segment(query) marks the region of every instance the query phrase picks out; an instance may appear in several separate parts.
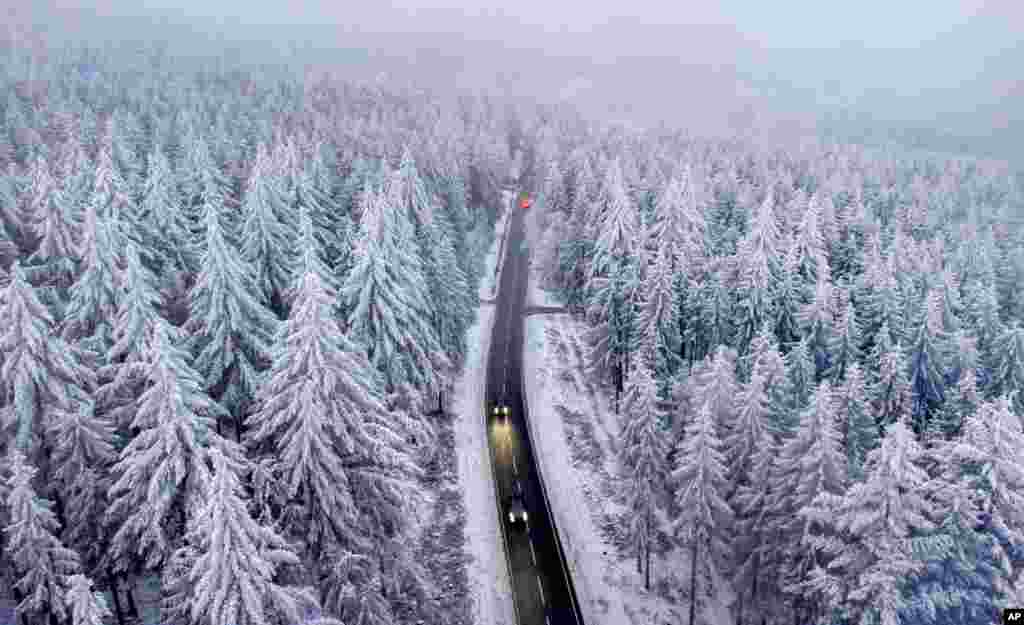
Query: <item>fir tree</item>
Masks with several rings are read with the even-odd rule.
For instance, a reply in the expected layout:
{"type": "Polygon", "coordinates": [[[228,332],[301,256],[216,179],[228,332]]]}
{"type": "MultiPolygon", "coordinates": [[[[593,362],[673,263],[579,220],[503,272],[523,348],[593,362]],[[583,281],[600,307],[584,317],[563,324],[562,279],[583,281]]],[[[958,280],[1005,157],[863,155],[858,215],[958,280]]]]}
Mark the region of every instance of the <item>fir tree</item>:
{"type": "Polygon", "coordinates": [[[191,232],[191,228],[176,189],[174,172],[163,148],[157,146],[149,158],[148,172],[141,190],[141,197],[134,226],[136,230],[134,238],[150,262],[151,267],[162,276],[185,271],[192,273],[198,271],[198,250],[191,232]]]}
{"type": "Polygon", "coordinates": [[[1015,411],[1024,418],[1024,327],[1019,322],[1015,321],[998,339],[992,364],[992,381],[988,388],[989,395],[1013,397],[1012,406],[1015,411]]]}
{"type": "Polygon", "coordinates": [[[829,346],[834,340],[832,332],[834,322],[833,307],[833,285],[827,279],[820,279],[816,286],[812,300],[800,309],[797,319],[803,330],[807,346],[814,364],[814,378],[816,382],[824,378],[824,373],[829,370],[832,362],[829,346]]]}
{"type": "Polygon", "coordinates": [[[65,598],[67,611],[70,615],[70,625],[105,625],[112,616],[105,598],[102,593],[93,590],[91,580],[83,574],[76,574],[69,577],[67,581],[67,590],[65,598]]]}
{"type": "Polygon", "coordinates": [[[839,291],[838,313],[835,317],[828,349],[831,358],[830,373],[833,384],[838,385],[844,378],[849,367],[863,361],[861,347],[863,342],[861,329],[854,304],[849,298],[849,290],[843,289],[839,291]]]}
{"type": "Polygon", "coordinates": [[[860,365],[852,363],[847,370],[846,376],[837,384],[835,395],[837,418],[844,436],[844,448],[846,452],[849,479],[854,482],[862,477],[862,467],[869,451],[877,447],[879,432],[867,401],[866,383],[860,365]]]}
{"type": "MultiPolygon", "coordinates": [[[[97,198],[87,207],[79,256],[84,267],[82,272],[70,289],[68,304],[62,324],[61,337],[68,342],[79,342],[84,348],[98,356],[104,356],[112,341],[112,326],[118,306],[119,283],[121,279],[118,254],[124,248],[118,227],[109,213],[101,214],[100,209],[104,200],[100,198],[104,192],[97,189],[97,198]]],[[[97,184],[103,179],[103,173],[98,171],[97,184]]]]}
{"type": "Polygon", "coordinates": [[[424,288],[423,271],[413,238],[413,227],[398,202],[401,185],[391,176],[390,187],[382,194],[369,189],[364,194],[359,236],[354,251],[356,261],[342,288],[341,295],[349,312],[348,330],[365,348],[370,362],[382,373],[389,388],[393,389],[407,383],[424,391],[438,388],[448,364],[430,321],[431,311],[424,288]]]}
{"type": "Polygon", "coordinates": [[[750,342],[766,320],[772,318],[771,301],[772,289],[780,268],[777,260],[779,232],[775,219],[773,204],[770,195],[759,207],[752,228],[740,245],[738,252],[740,291],[741,319],[738,325],[739,333],[738,339],[741,352],[745,352],[750,342]]]}
{"type": "Polygon", "coordinates": [[[73,281],[76,271],[75,263],[79,221],[71,201],[63,189],[54,181],[44,160],[40,156],[33,165],[30,202],[33,209],[33,227],[38,243],[33,252],[27,259],[26,266],[33,284],[53,289],[54,294],[47,297],[48,303],[54,306],[63,299],[66,290],[73,281]]]}
{"type": "Polygon", "coordinates": [[[262,302],[280,317],[284,316],[284,293],[290,284],[293,261],[290,257],[296,237],[289,227],[279,216],[282,212],[282,200],[280,187],[271,178],[269,156],[261,144],[247,182],[243,207],[244,218],[241,241],[241,254],[247,265],[254,270],[255,284],[262,296],[262,302]]]}
{"type": "Polygon", "coordinates": [[[909,428],[900,421],[889,426],[880,448],[870,452],[865,469],[865,480],[854,484],[846,494],[824,493],[800,513],[805,520],[822,525],[827,537],[805,539],[806,544],[824,557],[826,565],[813,571],[803,587],[825,599],[855,622],[863,622],[871,616],[871,622],[898,623],[897,612],[902,602],[901,587],[906,578],[923,571],[924,564],[913,551],[911,539],[935,528],[929,519],[930,507],[923,494],[928,475],[919,465],[922,451],[909,428]]]}
{"type": "Polygon", "coordinates": [[[661,245],[652,261],[647,268],[640,289],[642,296],[637,324],[637,337],[641,345],[641,352],[653,356],[653,372],[656,380],[669,380],[682,364],[679,355],[681,339],[671,272],[671,250],[661,245]]]}
{"type": "MultiPolygon", "coordinates": [[[[204,219],[206,227],[206,248],[202,256],[200,272],[190,294],[190,316],[183,329],[188,338],[188,345],[195,357],[194,367],[206,384],[205,388],[228,412],[232,419],[237,439],[241,438],[242,419],[249,401],[259,384],[262,372],[269,363],[272,338],[278,322],[258,298],[258,290],[251,280],[248,266],[242,263],[227,239],[220,217],[221,207],[212,204],[207,206],[204,219]]],[[[223,422],[217,421],[218,434],[222,432],[223,422]]]]}
{"type": "Polygon", "coordinates": [[[784,589],[794,600],[794,609],[798,615],[813,610],[813,605],[803,598],[799,585],[810,571],[814,561],[812,552],[796,546],[811,530],[809,522],[799,516],[820,494],[841,495],[847,482],[846,461],[840,448],[840,435],[837,427],[833,394],[830,383],[826,379],[816,388],[809,404],[801,413],[799,428],[793,437],[784,443],[780,451],[775,473],[769,477],[773,494],[769,507],[777,546],[785,551],[780,557],[786,563],[781,572],[784,589]]]}
{"type": "Polygon", "coordinates": [[[941,293],[933,289],[929,293],[921,312],[913,327],[913,333],[908,338],[908,347],[907,356],[909,364],[908,375],[912,398],[913,428],[920,435],[924,433],[929,419],[944,399],[945,369],[945,353],[949,352],[945,345],[945,337],[942,326],[941,303],[941,293]]]}
{"type": "Polygon", "coordinates": [[[406,482],[398,476],[416,474],[404,451],[405,437],[415,429],[397,415],[387,415],[376,386],[378,377],[361,352],[338,328],[331,311],[332,295],[316,267],[308,263],[296,293],[291,315],[277,336],[274,363],[258,395],[256,409],[249,418],[249,443],[272,459],[272,471],[281,485],[285,503],[300,510],[298,517],[311,525],[301,530],[314,554],[325,541],[359,541],[363,530],[361,514],[369,509],[382,526],[402,527],[406,482]]]}
{"type": "Polygon", "coordinates": [[[8,439],[23,451],[34,449],[40,442],[53,410],[74,411],[88,400],[88,395],[95,386],[95,379],[91,371],[83,364],[80,352],[60,339],[54,331],[53,319],[28,282],[19,264],[12,267],[11,279],[0,299],[0,353],[3,357],[0,373],[0,396],[10,408],[3,415],[3,428],[12,434],[8,439]]]}
{"type": "Polygon", "coordinates": [[[726,539],[731,529],[734,512],[724,498],[728,485],[725,461],[711,408],[704,404],[686,428],[686,434],[676,456],[676,462],[671,478],[675,488],[675,502],[678,515],[674,522],[674,535],[690,548],[690,560],[691,564],[689,622],[695,622],[697,611],[704,607],[714,589],[706,585],[698,588],[698,580],[714,580],[729,554],[729,546],[726,539]]]}
{"type": "Polygon", "coordinates": [[[18,612],[25,614],[49,615],[51,624],[65,616],[65,598],[64,577],[79,572],[79,559],[77,554],[63,545],[57,535],[59,526],[50,501],[37,495],[32,483],[37,470],[27,464],[23,455],[15,451],[9,458],[10,476],[6,479],[7,492],[6,503],[10,524],[4,528],[6,552],[14,569],[16,580],[14,585],[23,598],[17,607],[18,612]]]}
{"type": "Polygon", "coordinates": [[[202,502],[189,517],[184,545],[175,555],[175,565],[165,578],[173,590],[165,602],[165,609],[190,622],[208,625],[260,625],[278,622],[300,622],[310,607],[317,608],[317,598],[311,589],[283,585],[276,580],[281,567],[299,565],[300,561],[286,541],[272,529],[250,518],[238,473],[242,468],[232,465],[223,453],[213,448],[210,452],[213,475],[202,502]]]}
{"type": "Polygon", "coordinates": [[[146,389],[138,399],[131,427],[139,432],[121,452],[119,459],[112,470],[115,480],[110,489],[111,503],[108,513],[109,520],[119,525],[112,541],[110,557],[121,571],[139,555],[148,570],[159,570],[173,552],[186,518],[186,510],[204,499],[210,478],[207,466],[208,447],[228,444],[211,431],[214,421],[224,410],[205,394],[199,375],[189,365],[187,353],[174,345],[174,330],[160,320],[154,327],[146,360],[146,389]]]}
{"type": "Polygon", "coordinates": [[[667,470],[668,442],[667,433],[661,426],[657,406],[657,388],[649,366],[642,361],[628,382],[624,402],[622,432],[621,459],[624,473],[632,487],[629,498],[633,517],[630,533],[636,548],[637,573],[645,572],[645,586],[649,591],[651,582],[650,557],[656,525],[656,512],[659,507],[659,495],[664,487],[667,470]]]}
{"type": "Polygon", "coordinates": [[[737,490],[757,479],[756,475],[752,473],[759,446],[768,441],[768,428],[767,417],[769,410],[769,398],[766,392],[764,373],[760,370],[755,370],[752,375],[750,381],[741,387],[736,394],[735,418],[728,433],[724,439],[724,451],[729,467],[730,499],[737,490]]]}

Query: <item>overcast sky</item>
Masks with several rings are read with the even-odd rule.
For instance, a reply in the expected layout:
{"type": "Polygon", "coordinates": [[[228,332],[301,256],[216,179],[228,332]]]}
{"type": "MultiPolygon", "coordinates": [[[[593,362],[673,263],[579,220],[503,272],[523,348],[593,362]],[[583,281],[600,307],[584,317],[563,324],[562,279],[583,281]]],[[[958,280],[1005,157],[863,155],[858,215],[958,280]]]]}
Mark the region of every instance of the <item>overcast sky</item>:
{"type": "MultiPolygon", "coordinates": [[[[318,41],[318,47],[380,47],[386,54],[407,56],[408,64],[436,64],[427,74],[462,82],[500,83],[504,89],[544,98],[573,97],[588,105],[655,119],[692,117],[699,126],[713,113],[756,110],[810,114],[843,106],[881,120],[953,126],[976,136],[1001,132],[1024,119],[1024,47],[1024,2],[1017,0],[860,0],[854,2],[723,0],[719,2],[672,2],[664,0],[515,0],[507,3],[412,0],[353,2],[341,0],[104,0],[50,0],[52,8],[73,11],[113,24],[111,16],[171,16],[231,39],[260,40],[271,38],[318,41]]],[[[11,6],[26,6],[19,0],[0,0],[11,6]]]]}

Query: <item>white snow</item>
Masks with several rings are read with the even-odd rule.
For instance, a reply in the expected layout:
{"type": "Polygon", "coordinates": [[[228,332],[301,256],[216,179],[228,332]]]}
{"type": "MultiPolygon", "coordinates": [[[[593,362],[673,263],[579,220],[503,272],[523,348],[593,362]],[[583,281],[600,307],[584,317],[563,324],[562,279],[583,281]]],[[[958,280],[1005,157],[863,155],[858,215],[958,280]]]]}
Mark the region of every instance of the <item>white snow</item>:
{"type": "Polygon", "coordinates": [[[507,235],[509,214],[508,208],[512,193],[507,191],[502,195],[506,208],[499,217],[496,226],[496,235],[490,251],[484,262],[485,269],[482,276],[478,294],[479,298],[489,301],[495,297],[498,283],[495,273],[495,264],[502,261],[498,256],[498,249],[504,249],[499,247],[507,235]]]}
{"type": "MultiPolygon", "coordinates": [[[[496,495],[485,425],[485,405],[486,362],[489,351],[494,315],[494,305],[484,303],[479,308],[476,322],[467,332],[468,351],[462,376],[457,383],[454,410],[457,416],[456,437],[459,478],[464,493],[467,521],[466,530],[467,550],[472,559],[468,566],[468,576],[475,607],[474,623],[481,625],[515,625],[514,609],[508,567],[497,512],[496,495]]],[[[485,263],[487,270],[481,281],[480,297],[493,297],[494,271],[500,236],[496,237],[485,263]]],[[[499,236],[506,231],[507,210],[495,227],[499,236]]]]}

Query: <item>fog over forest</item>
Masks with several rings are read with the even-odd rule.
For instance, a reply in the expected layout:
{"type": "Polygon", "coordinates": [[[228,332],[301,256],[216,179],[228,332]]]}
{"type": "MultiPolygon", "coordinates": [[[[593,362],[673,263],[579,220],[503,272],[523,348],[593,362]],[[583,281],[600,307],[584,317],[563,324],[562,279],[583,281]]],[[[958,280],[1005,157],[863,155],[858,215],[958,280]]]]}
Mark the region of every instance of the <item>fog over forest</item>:
{"type": "Polygon", "coordinates": [[[66,39],[116,42],[130,32],[133,39],[189,41],[189,50],[228,48],[247,60],[295,60],[299,66],[326,66],[345,74],[410,78],[426,86],[480,89],[542,101],[566,100],[591,115],[642,125],[663,122],[707,133],[730,134],[755,132],[777,139],[815,130],[875,143],[885,137],[927,149],[1019,158],[1024,129],[1020,69],[1024,64],[1022,8],[1007,0],[885,2],[876,0],[841,6],[794,2],[763,4],[732,1],[673,7],[665,2],[548,2],[521,0],[509,4],[408,1],[371,4],[301,1],[276,5],[229,0],[214,2],[154,0],[89,2],[9,2],[10,24],[30,24],[66,39]]]}

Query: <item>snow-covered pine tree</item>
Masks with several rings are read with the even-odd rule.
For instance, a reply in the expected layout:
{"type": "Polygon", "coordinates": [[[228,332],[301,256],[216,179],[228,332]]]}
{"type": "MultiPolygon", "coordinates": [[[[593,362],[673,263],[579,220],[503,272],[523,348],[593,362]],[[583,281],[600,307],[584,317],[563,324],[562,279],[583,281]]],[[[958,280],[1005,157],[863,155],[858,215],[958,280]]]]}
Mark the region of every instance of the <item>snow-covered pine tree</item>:
{"type": "Polygon", "coordinates": [[[63,545],[58,537],[59,526],[50,501],[37,495],[32,483],[37,470],[29,465],[20,451],[9,454],[8,463],[10,474],[6,481],[7,495],[5,503],[10,523],[4,529],[4,549],[15,570],[16,581],[14,587],[20,593],[21,599],[17,609],[20,614],[33,614],[39,617],[51,616],[60,619],[65,617],[65,596],[64,577],[79,572],[79,559],[77,554],[63,545]]]}
{"type": "Polygon", "coordinates": [[[690,378],[693,388],[693,394],[698,405],[707,407],[715,421],[719,440],[723,441],[731,431],[736,421],[738,407],[736,400],[739,388],[735,376],[736,351],[725,345],[719,345],[712,354],[708,355],[699,367],[695,368],[690,378]]]}
{"type": "Polygon", "coordinates": [[[806,344],[814,364],[814,382],[820,381],[829,369],[832,363],[832,356],[829,351],[830,344],[834,341],[832,333],[834,325],[834,287],[827,273],[823,272],[816,285],[811,301],[800,308],[797,318],[803,331],[806,344]]]}
{"type": "Polygon", "coordinates": [[[863,361],[861,349],[863,342],[861,327],[856,314],[856,308],[850,298],[850,290],[846,288],[839,288],[838,292],[837,313],[834,319],[828,350],[831,360],[829,374],[834,385],[839,385],[844,378],[849,367],[863,361]]]}
{"type": "Polygon", "coordinates": [[[277,580],[281,568],[300,565],[300,561],[284,538],[271,528],[257,522],[250,516],[239,475],[243,468],[236,466],[216,448],[209,451],[214,474],[200,501],[189,517],[184,545],[175,553],[174,562],[164,577],[170,592],[164,602],[164,610],[187,622],[205,625],[263,625],[267,623],[301,622],[310,608],[318,609],[318,599],[312,589],[281,584],[277,580]]]}
{"type": "Polygon", "coordinates": [[[780,581],[784,591],[790,598],[797,618],[807,619],[809,615],[817,615],[816,606],[804,598],[799,585],[805,581],[815,562],[814,553],[800,544],[810,529],[810,521],[799,516],[820,494],[841,495],[847,482],[846,460],[842,453],[831,385],[826,379],[817,386],[807,408],[801,412],[799,428],[792,438],[783,443],[775,466],[776,472],[768,477],[773,495],[769,505],[772,529],[778,542],[777,547],[785,551],[779,558],[786,564],[780,572],[780,581]]]}
{"type": "Polygon", "coordinates": [[[161,569],[174,550],[187,517],[187,509],[204,499],[210,479],[207,463],[208,447],[228,445],[213,430],[213,421],[224,414],[224,410],[205,393],[200,376],[190,365],[188,353],[176,345],[176,330],[161,319],[154,324],[145,365],[146,389],[138,399],[131,427],[138,433],[121,452],[119,459],[113,468],[114,482],[110,489],[111,503],[107,513],[108,520],[118,526],[108,555],[116,570],[134,572],[141,568],[156,571],[161,569]]]}
{"type": "Polygon", "coordinates": [[[4,412],[2,427],[8,433],[4,438],[25,452],[35,449],[42,439],[53,410],[75,411],[86,402],[95,385],[95,376],[84,364],[79,350],[61,340],[54,330],[53,318],[29,283],[20,264],[15,263],[11,272],[11,278],[0,301],[0,352],[3,356],[0,371],[0,402],[11,407],[4,412]]]}
{"type": "Polygon", "coordinates": [[[700,280],[692,284],[687,290],[688,301],[685,306],[692,311],[695,318],[691,319],[683,338],[692,348],[691,358],[695,360],[703,358],[719,345],[732,345],[735,331],[734,321],[735,301],[735,289],[725,281],[721,271],[713,271],[700,280]]]}
{"type": "MultiPolygon", "coordinates": [[[[206,196],[210,202],[205,207],[206,246],[202,256],[200,272],[190,294],[190,315],[183,327],[188,347],[195,356],[194,367],[204,381],[207,392],[225,408],[235,430],[236,441],[241,439],[244,413],[260,382],[263,370],[269,365],[272,339],[278,323],[273,314],[259,299],[259,290],[253,282],[249,267],[242,261],[228,239],[220,215],[224,207],[214,201],[215,196],[206,196]]],[[[224,424],[218,419],[216,432],[222,433],[224,424]]]]}
{"type": "Polygon", "coordinates": [[[750,230],[740,243],[737,255],[741,316],[738,325],[738,349],[740,353],[746,353],[750,343],[765,321],[773,317],[771,294],[780,269],[778,255],[779,229],[775,218],[773,198],[769,194],[759,206],[750,230]]]}
{"type": "Polygon", "coordinates": [[[760,446],[769,440],[769,428],[767,419],[770,406],[770,401],[766,391],[764,373],[758,368],[752,373],[751,380],[736,390],[734,411],[735,416],[723,441],[723,450],[727,461],[729,482],[728,497],[731,501],[736,491],[757,480],[756,474],[752,473],[760,446]]]}
{"type": "Polygon", "coordinates": [[[999,260],[995,265],[996,272],[995,283],[999,299],[1001,316],[1005,323],[1009,323],[1013,320],[1024,321],[1024,297],[1021,286],[1024,282],[1024,242],[1015,242],[1008,237],[1000,246],[999,260]]]}
{"type": "Polygon", "coordinates": [[[714,417],[709,406],[703,405],[686,427],[686,433],[675,457],[675,466],[671,474],[677,516],[673,521],[673,529],[676,537],[689,548],[691,570],[689,584],[689,623],[696,623],[695,616],[704,609],[715,590],[714,580],[718,579],[723,566],[729,557],[730,549],[727,539],[731,534],[735,514],[724,498],[728,487],[725,462],[714,417]]]}
{"type": "Polygon", "coordinates": [[[680,271],[693,276],[703,266],[705,258],[705,237],[707,233],[707,225],[695,193],[692,169],[687,166],[669,180],[655,202],[655,219],[647,235],[652,239],[663,243],[673,252],[672,263],[673,272],[680,271]]]}
{"type": "Polygon", "coordinates": [[[433,299],[437,309],[436,324],[440,340],[450,361],[454,363],[460,360],[465,351],[465,332],[473,320],[475,313],[475,294],[460,266],[453,243],[453,238],[457,235],[448,224],[447,217],[440,210],[434,214],[432,226],[439,231],[433,238],[437,245],[431,252],[438,269],[438,275],[442,277],[437,283],[438,290],[433,299]]]}
{"type": "Polygon", "coordinates": [[[801,585],[808,593],[819,597],[834,610],[840,611],[853,622],[899,623],[897,612],[902,603],[902,586],[908,578],[923,571],[924,563],[915,552],[915,538],[935,528],[930,520],[931,506],[923,495],[928,476],[919,463],[923,452],[909,427],[900,420],[888,427],[880,448],[869,452],[864,481],[855,483],[845,495],[825,491],[799,513],[803,520],[821,527],[822,535],[805,535],[804,544],[820,556],[826,565],[815,567],[806,583],[801,585]]]}
{"type": "Polygon", "coordinates": [[[262,303],[282,319],[286,316],[284,294],[291,283],[294,258],[295,234],[288,223],[281,220],[284,199],[281,195],[281,185],[274,180],[266,148],[260,144],[246,186],[242,209],[244,216],[241,240],[241,255],[253,272],[255,285],[261,295],[262,303]]]}
{"type": "Polygon", "coordinates": [[[865,353],[871,353],[875,346],[881,328],[886,325],[895,337],[901,334],[903,320],[898,304],[898,287],[886,257],[883,257],[876,237],[872,236],[868,243],[869,248],[865,264],[865,271],[861,276],[854,297],[858,303],[857,312],[863,332],[863,341],[862,348],[865,353]]]}
{"type": "Polygon", "coordinates": [[[149,262],[150,269],[167,279],[180,272],[194,273],[198,271],[198,251],[191,229],[192,225],[185,214],[176,186],[175,174],[163,147],[158,145],[150,155],[147,174],[141,189],[139,206],[136,210],[135,233],[134,239],[149,262]]]}
{"type": "Polygon", "coordinates": [[[22,194],[22,190],[29,184],[26,178],[20,174],[16,167],[12,162],[0,176],[0,224],[11,242],[15,245],[15,251],[25,254],[29,251],[33,239],[32,214],[19,200],[22,194]]]}
{"type": "Polygon", "coordinates": [[[356,261],[341,290],[349,315],[347,322],[350,335],[363,345],[371,364],[383,373],[389,392],[409,383],[429,397],[439,387],[449,363],[445,357],[431,322],[431,310],[426,292],[422,266],[413,235],[413,225],[400,203],[401,185],[391,173],[388,185],[384,192],[368,189],[364,192],[359,236],[353,251],[356,261]]]}
{"type": "Polygon", "coordinates": [[[942,310],[942,293],[937,289],[930,289],[916,320],[910,325],[911,333],[907,336],[908,381],[911,391],[913,420],[911,423],[914,430],[919,436],[925,432],[929,420],[944,399],[945,389],[946,357],[950,350],[943,327],[942,310]]]}
{"type": "Polygon", "coordinates": [[[62,324],[61,333],[63,339],[69,342],[78,343],[87,351],[99,358],[104,357],[112,342],[112,327],[117,311],[121,277],[120,254],[124,247],[122,228],[118,221],[120,212],[111,196],[112,191],[109,186],[109,176],[105,169],[110,163],[100,153],[93,199],[86,207],[82,236],[77,255],[80,260],[81,273],[69,290],[69,299],[62,324]]]}
{"type": "MultiPolygon", "coordinates": [[[[679,309],[676,304],[671,266],[672,251],[662,243],[646,268],[640,289],[641,300],[637,323],[637,339],[640,344],[640,352],[653,358],[652,365],[654,378],[663,384],[672,378],[682,363],[680,356],[681,340],[677,315],[679,309]]],[[[665,389],[661,388],[660,393],[665,397],[665,389]]]]}
{"type": "Polygon", "coordinates": [[[61,507],[62,539],[81,556],[88,571],[98,565],[103,555],[105,534],[101,520],[106,506],[109,483],[108,469],[116,458],[113,427],[105,417],[96,413],[93,402],[81,403],[74,411],[55,411],[49,424],[47,435],[52,444],[49,460],[55,468],[51,480],[51,488],[58,494],[61,507]]]}
{"type": "Polygon", "coordinates": [[[594,277],[608,276],[622,269],[639,239],[639,216],[635,205],[628,196],[622,174],[621,166],[618,161],[613,161],[610,165],[604,181],[604,197],[598,220],[594,225],[593,239],[595,243],[593,260],[589,268],[588,280],[593,282],[594,277]]]}
{"type": "Polygon", "coordinates": [[[93,591],[93,582],[85,575],[78,573],[67,578],[65,599],[67,611],[70,617],[70,625],[105,625],[112,615],[107,605],[106,599],[101,592],[93,591]]]}
{"type": "MultiPolygon", "coordinates": [[[[769,521],[769,502],[773,494],[769,480],[761,477],[773,475],[778,448],[768,428],[762,428],[760,438],[753,446],[753,453],[749,460],[749,475],[760,477],[743,482],[733,494],[730,503],[736,515],[736,528],[734,534],[734,552],[736,567],[733,572],[732,580],[738,596],[736,611],[738,622],[745,622],[748,612],[765,616],[778,614],[780,605],[777,582],[781,564],[781,551],[774,542],[769,521]]],[[[759,371],[754,373],[747,390],[752,390],[762,377],[759,371]]]]}
{"type": "Polygon", "coordinates": [[[997,340],[992,363],[992,379],[987,389],[990,396],[1004,396],[1013,398],[1011,404],[1013,409],[1024,419],[1024,328],[1019,321],[1014,320],[1009,327],[997,340]]]}
{"type": "Polygon", "coordinates": [[[836,414],[843,436],[844,447],[847,459],[848,475],[851,481],[859,480],[862,476],[862,467],[869,451],[876,447],[879,439],[879,431],[868,403],[866,384],[863,372],[859,364],[855,362],[850,364],[843,379],[836,383],[835,390],[836,414]]]}
{"type": "Polygon", "coordinates": [[[821,206],[817,197],[812,196],[809,200],[797,229],[795,238],[793,243],[796,260],[795,268],[803,283],[809,286],[817,284],[829,270],[825,240],[821,231],[821,206]]]}
{"type": "MultiPolygon", "coordinates": [[[[406,451],[406,438],[424,433],[404,412],[387,413],[378,389],[379,376],[362,353],[362,346],[352,343],[338,327],[332,311],[333,295],[323,277],[326,269],[309,246],[304,248],[303,272],[295,292],[291,315],[276,338],[274,363],[258,395],[256,409],[249,418],[249,445],[268,460],[279,492],[274,494],[286,513],[285,524],[303,541],[311,558],[327,568],[337,545],[368,556],[375,550],[374,541],[384,535],[401,535],[408,521],[404,503],[410,500],[413,476],[419,473],[406,451]]],[[[302,238],[313,238],[311,221],[305,218],[302,238]]],[[[344,585],[353,581],[343,577],[336,583],[344,585]]],[[[413,568],[405,552],[406,568],[413,568]]],[[[358,585],[370,583],[363,578],[358,585]]]]}
{"type": "Polygon", "coordinates": [[[798,318],[799,311],[809,299],[806,286],[801,280],[797,271],[798,259],[795,246],[790,246],[783,260],[780,278],[776,284],[773,295],[773,309],[775,314],[774,329],[779,342],[782,346],[787,347],[799,340],[802,335],[798,318]]]}
{"type": "Polygon", "coordinates": [[[126,434],[134,417],[136,401],[145,387],[146,360],[149,355],[150,336],[158,317],[157,307],[161,299],[154,286],[155,278],[143,264],[136,243],[129,241],[125,247],[126,266],[119,296],[119,305],[111,333],[112,344],[105,357],[105,362],[98,371],[99,386],[95,396],[98,411],[106,416],[116,428],[126,434]]]}
{"type": "Polygon", "coordinates": [[[658,390],[651,369],[647,363],[641,360],[627,384],[623,404],[621,434],[622,439],[620,459],[624,475],[631,486],[629,493],[629,507],[633,514],[630,532],[637,559],[637,573],[645,573],[645,586],[649,591],[651,582],[650,559],[654,535],[658,528],[656,510],[660,508],[661,495],[665,487],[669,446],[668,431],[663,427],[658,409],[658,390]]]}
{"type": "Polygon", "coordinates": [[[79,221],[72,202],[62,187],[54,181],[47,163],[41,156],[34,161],[30,174],[31,178],[30,203],[32,210],[32,226],[38,243],[26,261],[26,272],[34,285],[47,288],[47,304],[55,308],[55,312],[59,312],[58,303],[63,300],[66,290],[73,282],[76,271],[75,263],[79,221]]]}

